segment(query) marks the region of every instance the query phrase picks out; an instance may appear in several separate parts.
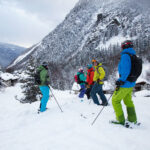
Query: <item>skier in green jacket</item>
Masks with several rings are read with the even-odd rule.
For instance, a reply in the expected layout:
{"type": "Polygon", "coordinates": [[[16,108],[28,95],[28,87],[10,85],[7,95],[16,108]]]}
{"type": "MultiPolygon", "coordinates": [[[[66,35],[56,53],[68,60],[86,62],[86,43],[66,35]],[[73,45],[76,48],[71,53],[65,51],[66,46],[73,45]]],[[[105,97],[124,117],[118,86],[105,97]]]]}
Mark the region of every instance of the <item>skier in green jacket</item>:
{"type": "Polygon", "coordinates": [[[44,112],[46,110],[46,106],[49,98],[49,89],[50,91],[48,84],[49,86],[49,80],[50,82],[48,72],[48,64],[45,62],[43,62],[41,66],[36,70],[39,72],[40,72],[40,83],[39,87],[41,92],[43,96],[41,100],[40,109],[39,107],[39,112],[44,112]]]}

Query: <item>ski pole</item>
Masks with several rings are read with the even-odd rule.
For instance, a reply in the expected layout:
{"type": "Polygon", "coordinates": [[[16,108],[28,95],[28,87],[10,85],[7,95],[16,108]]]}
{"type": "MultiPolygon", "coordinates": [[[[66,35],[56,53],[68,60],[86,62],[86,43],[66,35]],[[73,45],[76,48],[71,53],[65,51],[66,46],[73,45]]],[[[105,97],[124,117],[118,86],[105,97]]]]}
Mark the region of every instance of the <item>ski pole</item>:
{"type": "MultiPolygon", "coordinates": [[[[105,107],[104,105],[94,120],[91,125],[93,125],[101,113],[105,107]]],[[[108,100],[108,103],[109,101],[113,94],[112,93],[108,100]]]]}
{"type": "Polygon", "coordinates": [[[90,105],[92,101],[92,98],[89,103],[90,105]]]}
{"type": "Polygon", "coordinates": [[[56,102],[58,106],[61,111],[62,112],[63,112],[62,108],[60,106],[55,96],[54,95],[52,90],[50,86],[48,87],[50,88],[53,98],[54,96],[54,99],[56,102]]]}

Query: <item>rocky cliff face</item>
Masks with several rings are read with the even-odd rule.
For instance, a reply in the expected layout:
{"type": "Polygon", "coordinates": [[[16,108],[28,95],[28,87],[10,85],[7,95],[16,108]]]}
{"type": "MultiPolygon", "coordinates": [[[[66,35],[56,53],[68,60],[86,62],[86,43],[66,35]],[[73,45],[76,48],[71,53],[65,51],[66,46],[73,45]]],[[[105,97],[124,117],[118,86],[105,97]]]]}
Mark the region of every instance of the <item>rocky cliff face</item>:
{"type": "Polygon", "coordinates": [[[132,39],[135,44],[135,48],[138,54],[142,56],[146,59],[150,59],[150,54],[149,56],[148,50],[150,47],[150,19],[149,15],[150,11],[150,2],[147,0],[107,0],[107,2],[104,0],[80,0],[72,10],[66,17],[64,21],[58,26],[57,26],[55,30],[49,34],[38,44],[29,49],[28,52],[18,58],[9,68],[12,69],[18,69],[25,65],[28,60],[31,54],[35,59],[35,64],[38,59],[38,63],[45,61],[49,62],[50,72],[52,83],[56,88],[60,88],[62,89],[70,87],[73,80],[73,77],[78,68],[82,66],[83,67],[90,63],[93,58],[95,58],[104,63],[105,63],[110,75],[113,71],[117,64],[117,57],[121,51],[120,47],[120,43],[126,39],[132,39]]]}

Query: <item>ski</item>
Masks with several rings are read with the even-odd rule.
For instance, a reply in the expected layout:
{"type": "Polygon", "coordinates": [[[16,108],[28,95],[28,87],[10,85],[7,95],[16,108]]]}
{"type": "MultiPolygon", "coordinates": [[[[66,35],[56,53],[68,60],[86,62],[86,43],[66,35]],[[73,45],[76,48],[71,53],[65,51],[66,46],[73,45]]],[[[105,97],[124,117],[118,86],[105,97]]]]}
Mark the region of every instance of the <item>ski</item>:
{"type": "Polygon", "coordinates": [[[140,126],[142,124],[139,122],[133,123],[129,122],[125,123],[127,124],[131,127],[129,128],[134,128],[140,126]]]}
{"type": "MultiPolygon", "coordinates": [[[[42,113],[39,108],[37,112],[38,114],[42,113]]],[[[50,108],[46,108],[46,110],[44,112],[48,110],[50,108]]]]}
{"type": "Polygon", "coordinates": [[[121,124],[117,121],[115,121],[112,120],[108,122],[115,125],[120,125],[126,128],[128,128],[132,129],[136,126],[140,126],[142,124],[140,122],[134,123],[128,122],[130,121],[125,122],[125,124],[121,124]]]}
{"type": "Polygon", "coordinates": [[[132,128],[134,127],[129,126],[131,125],[127,123],[126,122],[123,126],[127,128],[133,129],[132,128]]]}
{"type": "Polygon", "coordinates": [[[111,124],[125,126],[123,127],[129,128],[129,125],[127,124],[122,124],[117,121],[111,120],[108,122],[111,124]]]}

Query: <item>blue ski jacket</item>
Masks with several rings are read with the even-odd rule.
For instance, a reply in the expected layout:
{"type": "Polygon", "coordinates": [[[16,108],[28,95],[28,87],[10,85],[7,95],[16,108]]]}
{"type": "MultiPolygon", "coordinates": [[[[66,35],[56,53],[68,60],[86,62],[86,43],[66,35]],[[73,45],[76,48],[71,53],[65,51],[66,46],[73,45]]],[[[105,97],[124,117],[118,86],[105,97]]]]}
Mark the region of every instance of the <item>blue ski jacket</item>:
{"type": "Polygon", "coordinates": [[[124,49],[121,53],[121,59],[118,66],[118,69],[120,77],[118,80],[119,82],[120,80],[125,82],[124,85],[123,85],[120,87],[126,88],[130,88],[135,86],[135,82],[134,82],[127,81],[127,79],[131,71],[131,59],[129,55],[124,53],[130,53],[128,54],[134,55],[136,54],[135,50],[132,48],[126,48],[128,49],[124,49]]]}

